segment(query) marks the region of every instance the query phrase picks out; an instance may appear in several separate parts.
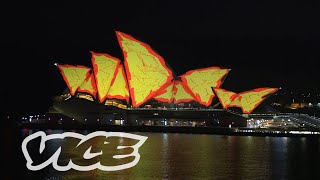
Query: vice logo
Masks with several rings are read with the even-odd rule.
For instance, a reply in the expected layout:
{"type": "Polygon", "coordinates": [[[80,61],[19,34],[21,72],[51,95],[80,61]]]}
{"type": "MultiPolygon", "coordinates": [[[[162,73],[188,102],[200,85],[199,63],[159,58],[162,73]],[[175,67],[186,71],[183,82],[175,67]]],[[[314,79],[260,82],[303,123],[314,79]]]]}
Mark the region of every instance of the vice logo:
{"type": "Polygon", "coordinates": [[[113,132],[97,131],[87,135],[71,132],[67,132],[60,134],[54,134],[46,135],[43,131],[39,131],[30,135],[23,140],[22,145],[22,151],[27,161],[26,165],[29,170],[35,171],[40,170],[52,164],[53,168],[59,171],[66,171],[72,169],[80,171],[88,171],[98,169],[105,171],[115,171],[130,168],[136,165],[140,159],[139,149],[149,137],[134,134],[119,132],[113,132]],[[66,148],[68,152],[66,156],[62,153],[66,148]],[[40,145],[35,147],[36,142],[40,140],[40,145]],[[63,159],[64,163],[58,163],[59,159],[63,159]],[[114,162],[111,166],[108,162],[114,162]],[[105,146],[106,146],[110,147],[108,151],[105,146]],[[72,149],[70,151],[70,145],[72,149]],[[29,151],[32,152],[30,155],[29,151]]]}

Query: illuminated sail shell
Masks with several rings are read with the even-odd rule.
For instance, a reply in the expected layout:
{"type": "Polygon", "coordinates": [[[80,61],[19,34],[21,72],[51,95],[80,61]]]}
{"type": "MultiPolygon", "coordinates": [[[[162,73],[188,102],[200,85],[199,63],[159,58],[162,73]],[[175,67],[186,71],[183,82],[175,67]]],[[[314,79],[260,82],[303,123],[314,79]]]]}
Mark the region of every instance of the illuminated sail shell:
{"type": "Polygon", "coordinates": [[[211,87],[220,87],[224,78],[228,73],[230,69],[221,69],[218,67],[210,67],[208,68],[200,69],[188,71],[187,73],[181,76],[181,78],[182,82],[183,82],[188,85],[188,86],[195,96],[197,101],[201,104],[207,106],[209,106],[212,102],[213,96],[214,98],[214,94],[212,91],[211,87]]]}
{"type": "Polygon", "coordinates": [[[158,92],[156,96],[153,98],[155,99],[162,102],[166,102],[169,103],[173,101],[176,104],[182,102],[189,102],[195,100],[194,96],[183,82],[176,80],[171,83],[164,89],[158,92]]]}
{"type": "Polygon", "coordinates": [[[80,86],[78,89],[78,93],[79,92],[87,93],[93,96],[94,97],[96,96],[97,90],[94,78],[94,74],[93,76],[92,72],[80,86]]]}
{"type": "Polygon", "coordinates": [[[97,53],[92,52],[92,61],[93,69],[95,77],[95,80],[98,92],[99,102],[103,102],[107,97],[108,92],[114,80],[117,73],[118,67],[120,63],[120,60],[107,54],[97,53]]]}
{"type": "Polygon", "coordinates": [[[233,99],[229,106],[232,107],[241,107],[243,112],[243,113],[247,114],[252,112],[258,105],[262,103],[266,96],[271,94],[277,91],[277,88],[258,88],[250,91],[243,92],[239,94],[238,95],[238,96],[233,99]]]}
{"type": "Polygon", "coordinates": [[[215,89],[215,91],[221,103],[226,103],[230,100],[226,100],[228,96],[232,99],[227,108],[232,107],[237,107],[241,108],[243,113],[245,114],[249,114],[259,105],[264,101],[267,96],[277,91],[279,89],[277,88],[258,88],[256,89],[255,89],[237,94],[235,92],[231,97],[229,96],[233,93],[232,92],[220,89],[215,89]]]}
{"type": "Polygon", "coordinates": [[[174,84],[173,82],[169,84],[168,85],[168,86],[162,90],[157,92],[155,96],[154,95],[154,99],[159,101],[161,102],[165,102],[169,103],[172,102],[173,98],[173,92],[174,84]]]}
{"type": "Polygon", "coordinates": [[[175,84],[173,90],[174,103],[176,104],[182,102],[189,102],[195,100],[195,99],[190,91],[184,83],[179,81],[175,81],[175,84]]]}
{"type": "Polygon", "coordinates": [[[227,109],[230,104],[232,101],[238,94],[231,91],[228,91],[224,89],[218,88],[213,88],[213,89],[219,100],[224,109],[227,109]]]}
{"type": "Polygon", "coordinates": [[[57,65],[62,75],[64,80],[66,83],[71,95],[74,96],[77,90],[90,74],[90,68],[82,66],[76,65],[77,66],[71,65],[61,65],[59,64],[57,65]]]}
{"type": "Polygon", "coordinates": [[[116,32],[119,43],[124,55],[124,63],[127,74],[131,99],[132,99],[132,106],[137,107],[144,103],[148,100],[152,98],[158,91],[164,89],[167,84],[172,80],[172,71],[167,67],[163,58],[159,55],[148,45],[135,39],[129,35],[120,32],[116,32]]]}
{"type": "Polygon", "coordinates": [[[108,91],[107,98],[113,99],[112,98],[118,99],[122,99],[127,101],[128,104],[129,100],[129,91],[125,74],[123,66],[120,64],[118,67],[117,73],[114,81],[110,88],[109,93],[108,91]]]}

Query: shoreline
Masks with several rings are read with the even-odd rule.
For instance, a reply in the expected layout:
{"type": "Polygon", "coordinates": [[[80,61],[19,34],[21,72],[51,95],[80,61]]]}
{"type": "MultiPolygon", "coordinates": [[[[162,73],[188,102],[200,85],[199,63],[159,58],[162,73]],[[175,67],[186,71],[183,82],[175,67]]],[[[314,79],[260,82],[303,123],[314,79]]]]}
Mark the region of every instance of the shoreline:
{"type": "Polygon", "coordinates": [[[181,127],[163,126],[128,126],[110,125],[106,126],[88,125],[63,125],[59,124],[55,125],[41,124],[18,124],[18,128],[26,128],[31,129],[46,130],[50,129],[53,130],[57,129],[66,130],[82,130],[101,131],[128,132],[142,132],[165,133],[173,133],[196,134],[224,135],[231,136],[253,136],[268,137],[266,136],[275,137],[320,137],[320,129],[284,129],[276,128],[272,129],[258,128],[238,128],[216,127],[187,127],[179,126],[181,127]]]}

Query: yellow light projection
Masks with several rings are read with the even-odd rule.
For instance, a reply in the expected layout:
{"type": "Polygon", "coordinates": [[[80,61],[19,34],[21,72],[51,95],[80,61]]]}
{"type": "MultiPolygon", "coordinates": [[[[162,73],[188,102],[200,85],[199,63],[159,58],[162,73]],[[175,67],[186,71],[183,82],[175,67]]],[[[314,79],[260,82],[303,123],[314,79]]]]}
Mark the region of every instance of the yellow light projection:
{"type": "Polygon", "coordinates": [[[212,91],[211,87],[220,87],[222,83],[223,78],[228,74],[229,70],[230,69],[221,69],[218,67],[210,67],[206,68],[194,70],[189,71],[185,74],[181,76],[181,80],[186,84],[187,84],[190,89],[194,94],[197,101],[201,104],[208,106],[212,103],[212,100],[214,96],[214,94],[212,91]]]}
{"type": "MultiPolygon", "coordinates": [[[[277,88],[269,88],[265,87],[267,88],[259,88],[244,92],[233,95],[232,101],[230,103],[227,107],[227,108],[232,107],[237,107],[241,108],[243,113],[245,114],[249,114],[250,113],[269,95],[277,91],[279,89],[277,88]]],[[[220,90],[220,94],[218,93],[217,94],[218,97],[220,97],[219,100],[221,101],[220,99],[223,99],[223,96],[222,98],[219,96],[224,94],[220,90]]],[[[214,92],[218,92],[217,90],[216,88],[214,92]]]]}
{"type": "Polygon", "coordinates": [[[155,99],[162,102],[166,102],[169,103],[173,101],[176,104],[182,102],[189,102],[195,100],[195,98],[194,96],[183,82],[176,80],[173,81],[173,82],[168,85],[167,86],[166,88],[158,92],[154,98],[155,99]]]}
{"type": "Polygon", "coordinates": [[[118,67],[117,73],[114,81],[110,88],[109,93],[108,91],[107,98],[113,99],[111,98],[122,99],[123,99],[127,101],[128,104],[129,100],[129,91],[125,74],[123,66],[120,64],[118,67]]]}
{"type": "Polygon", "coordinates": [[[80,86],[77,91],[80,92],[87,93],[93,96],[94,98],[96,95],[97,91],[93,73],[92,72],[80,86]]]}
{"type": "Polygon", "coordinates": [[[154,97],[154,99],[158,100],[158,101],[170,103],[173,99],[173,92],[174,84],[173,82],[171,83],[164,89],[160,91],[158,91],[154,97]]]}
{"type": "Polygon", "coordinates": [[[192,92],[190,92],[186,85],[183,82],[177,81],[174,82],[173,95],[174,103],[176,104],[182,102],[189,102],[195,100],[195,97],[193,97],[192,92]]]}
{"type": "Polygon", "coordinates": [[[64,80],[66,83],[71,95],[74,96],[75,94],[75,93],[79,87],[86,79],[90,74],[90,68],[83,66],[65,65],[61,65],[59,64],[57,65],[62,75],[64,80]]]}
{"type": "Polygon", "coordinates": [[[137,40],[131,36],[120,32],[116,32],[119,43],[124,55],[124,64],[126,69],[129,86],[130,94],[132,101],[132,106],[137,107],[144,103],[155,95],[157,91],[164,89],[167,84],[172,80],[172,71],[167,67],[163,58],[155,52],[154,52],[150,46],[144,43],[137,40]]]}
{"type": "MultiPolygon", "coordinates": [[[[237,94],[220,88],[223,80],[231,69],[222,69],[218,67],[211,67],[200,69],[192,70],[179,77],[182,80],[173,80],[172,71],[167,66],[163,58],[154,51],[149,45],[137,40],[131,36],[121,32],[116,32],[117,38],[124,55],[124,64],[122,65],[118,59],[107,54],[91,52],[93,69],[84,66],[66,65],[57,65],[68,87],[71,96],[74,96],[76,92],[80,92],[80,98],[92,100],[98,95],[100,103],[110,104],[109,100],[126,100],[128,104],[131,97],[133,107],[138,107],[152,98],[162,102],[174,103],[196,101],[203,105],[210,106],[215,95],[217,96],[224,109],[231,107],[237,107],[241,108],[243,113],[250,113],[270,94],[276,92],[279,88],[259,88],[237,94]]],[[[120,103],[123,109],[127,106],[120,103]]]]}
{"type": "Polygon", "coordinates": [[[120,60],[107,54],[97,53],[91,52],[92,54],[92,61],[93,69],[95,77],[95,80],[98,92],[99,101],[102,102],[107,98],[107,95],[111,85],[114,80],[117,73],[118,67],[120,63],[120,60]]]}
{"type": "Polygon", "coordinates": [[[237,95],[237,93],[236,93],[219,88],[213,88],[213,89],[219,100],[224,109],[227,109],[230,104],[232,101],[237,95]]]}

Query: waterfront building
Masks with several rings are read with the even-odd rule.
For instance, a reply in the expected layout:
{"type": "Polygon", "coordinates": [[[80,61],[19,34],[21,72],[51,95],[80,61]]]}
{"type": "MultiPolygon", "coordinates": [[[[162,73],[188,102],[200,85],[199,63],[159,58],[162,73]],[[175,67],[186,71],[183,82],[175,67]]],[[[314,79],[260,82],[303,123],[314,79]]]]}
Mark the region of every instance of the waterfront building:
{"type": "MultiPolygon", "coordinates": [[[[167,62],[148,45],[127,34],[120,32],[116,32],[118,41],[123,53],[123,61],[106,53],[91,52],[91,58],[92,66],[88,67],[80,65],[63,64],[57,63],[55,64],[58,68],[67,86],[67,90],[59,96],[54,98],[53,108],[75,121],[82,123],[97,123],[117,125],[150,125],[173,126],[246,126],[246,119],[272,94],[278,90],[278,88],[263,87],[240,93],[236,93],[222,88],[223,83],[230,70],[214,66],[198,69],[191,70],[181,75],[177,75],[167,62]]],[[[274,115],[275,112],[261,112],[258,113],[274,115]]]]}

